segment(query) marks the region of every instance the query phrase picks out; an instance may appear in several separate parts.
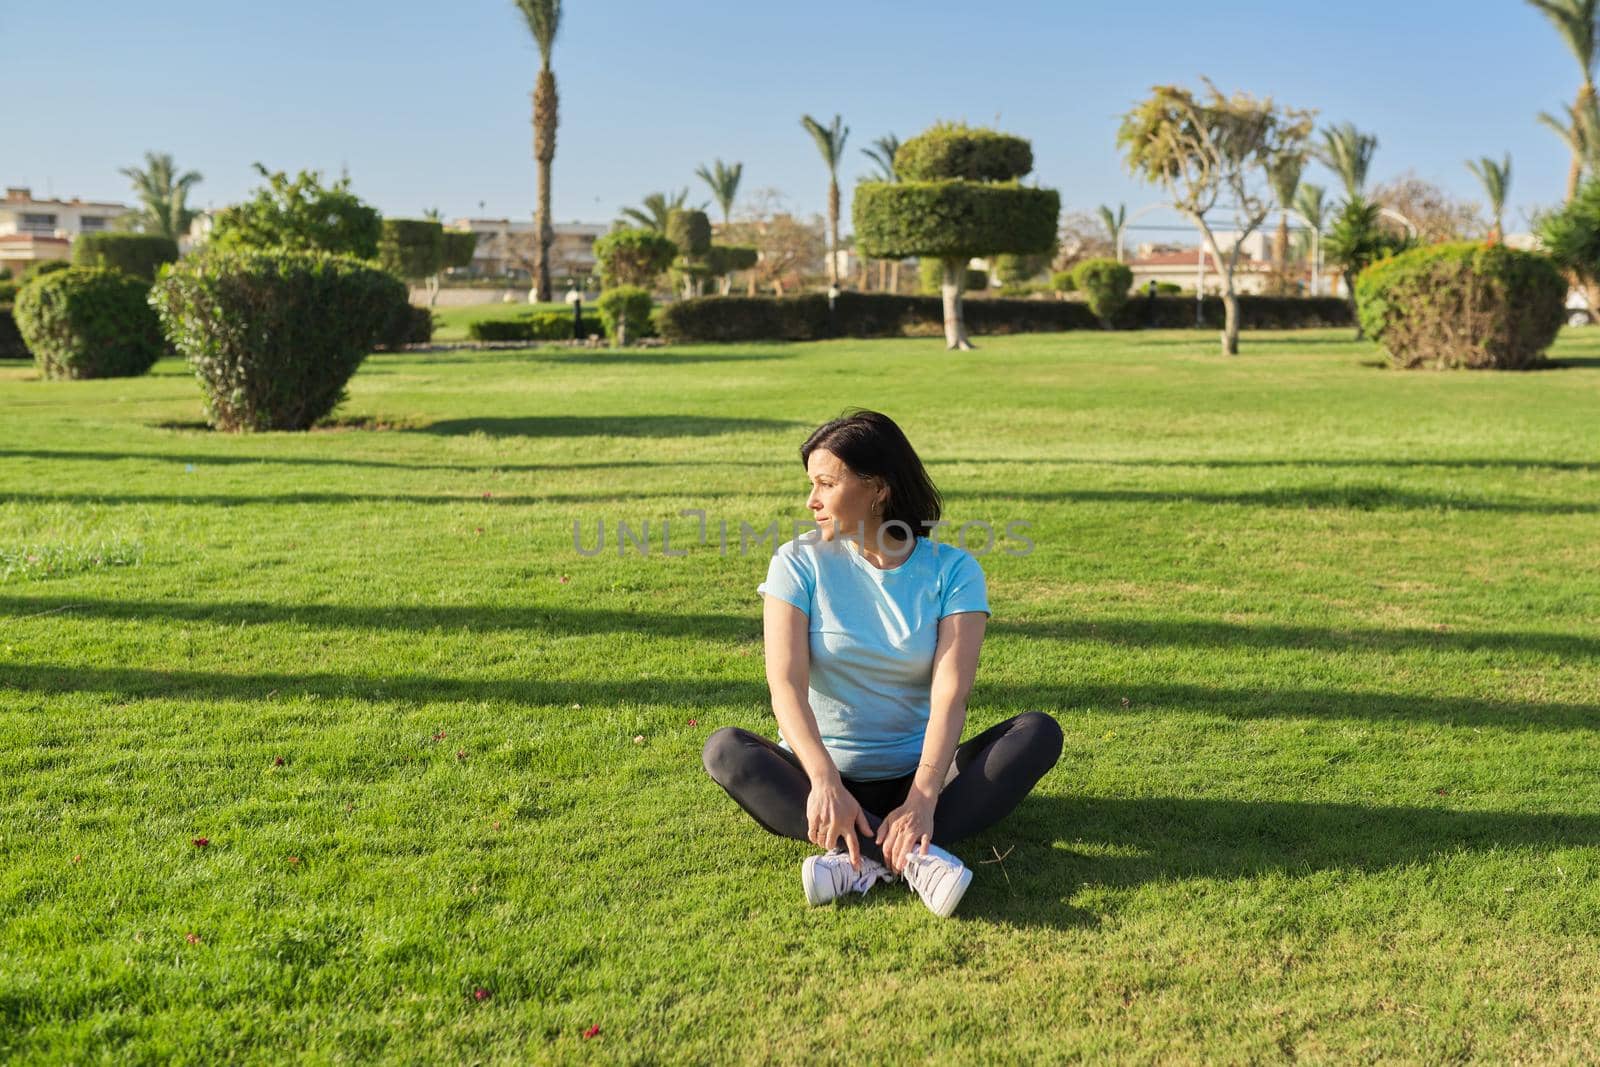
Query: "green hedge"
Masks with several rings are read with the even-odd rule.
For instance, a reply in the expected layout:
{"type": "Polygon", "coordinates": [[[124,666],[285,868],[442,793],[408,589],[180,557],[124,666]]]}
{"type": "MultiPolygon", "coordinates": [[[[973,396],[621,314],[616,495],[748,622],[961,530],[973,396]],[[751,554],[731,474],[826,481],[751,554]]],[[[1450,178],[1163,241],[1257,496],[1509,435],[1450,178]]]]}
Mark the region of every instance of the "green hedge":
{"type": "Polygon", "coordinates": [[[851,207],[859,252],[871,258],[901,259],[913,256],[938,258],[983,255],[999,252],[1029,254],[1048,253],[1055,243],[1060,201],[1057,191],[1003,184],[990,185],[964,181],[936,181],[928,182],[863,182],[856,186],[851,207]]]}
{"type": "Polygon", "coordinates": [[[895,173],[904,181],[933,181],[955,179],[977,182],[1005,182],[1021,178],[1033,170],[1033,156],[1030,143],[1026,139],[985,128],[977,128],[955,123],[938,123],[923,133],[909,139],[900,146],[894,158],[895,173]]]}
{"type": "Polygon", "coordinates": [[[14,307],[15,321],[27,349],[32,353],[44,378],[84,379],[137,376],[146,373],[164,351],[159,324],[147,302],[148,282],[116,270],[73,267],[33,277],[18,293],[14,307]]]}
{"type": "Polygon", "coordinates": [[[646,335],[651,332],[653,303],[650,292],[642,288],[633,286],[620,286],[603,291],[598,300],[598,309],[608,337],[615,339],[620,343],[646,335]]]}
{"type": "Polygon", "coordinates": [[[78,236],[73,243],[72,262],[74,266],[117,270],[152,283],[161,266],[179,259],[178,243],[171,238],[156,234],[118,233],[91,233],[78,236]]]}
{"type": "MultiPolygon", "coordinates": [[[[824,293],[787,297],[706,297],[669,304],[655,312],[662,337],[674,342],[804,341],[841,337],[868,338],[942,334],[943,323],[942,301],[938,298],[874,293],[842,292],[831,314],[824,293]]],[[[966,300],[963,313],[970,331],[978,335],[1101,329],[1100,322],[1084,302],[1055,300],[1023,300],[998,298],[966,300]]],[[[1278,329],[1351,325],[1349,302],[1336,298],[1266,297],[1240,296],[1241,327],[1278,329]]],[[[1189,328],[1195,325],[1195,300],[1160,295],[1133,301],[1124,307],[1113,324],[1118,328],[1189,328]]],[[[1206,327],[1220,328],[1224,317],[1221,298],[1208,296],[1202,305],[1206,327]]]]}
{"type": "Polygon", "coordinates": [[[1363,330],[1386,349],[1397,367],[1525,369],[1538,364],[1564,322],[1567,282],[1547,255],[1464,241],[1415,249],[1373,264],[1358,277],[1355,289],[1363,330]]]}
{"type": "Polygon", "coordinates": [[[407,305],[403,308],[397,308],[378,341],[378,347],[391,351],[398,351],[411,344],[427,344],[431,342],[434,325],[434,316],[431,308],[407,305]]]}
{"type": "MultiPolygon", "coordinates": [[[[540,309],[524,313],[513,320],[485,320],[468,323],[468,335],[471,340],[489,342],[574,340],[573,313],[569,310],[540,309]]],[[[582,317],[584,337],[595,335],[606,336],[602,318],[586,310],[582,317]]],[[[649,328],[645,324],[634,336],[642,336],[649,328]]]]}
{"type": "Polygon", "coordinates": [[[321,253],[278,251],[215,252],[187,259],[165,271],[149,294],[169,341],[186,357],[200,382],[210,423],[222,430],[306,430],[341,403],[350,377],[409,305],[407,287],[397,278],[363,261],[321,253]]]}

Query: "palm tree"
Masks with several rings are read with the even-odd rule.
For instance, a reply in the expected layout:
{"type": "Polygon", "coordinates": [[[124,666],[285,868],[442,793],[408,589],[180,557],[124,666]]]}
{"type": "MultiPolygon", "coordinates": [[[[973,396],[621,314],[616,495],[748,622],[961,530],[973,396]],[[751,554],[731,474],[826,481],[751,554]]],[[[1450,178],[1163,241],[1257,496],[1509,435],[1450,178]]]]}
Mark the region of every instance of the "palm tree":
{"type": "Polygon", "coordinates": [[[1489,157],[1483,157],[1476,161],[1467,161],[1467,167],[1481,182],[1489,201],[1493,225],[1489,235],[1490,244],[1503,240],[1503,213],[1511,179],[1511,159],[1508,152],[1500,163],[1489,157]]]}
{"type": "Polygon", "coordinates": [[[1301,152],[1286,153],[1271,160],[1267,168],[1268,179],[1280,209],[1280,224],[1273,251],[1276,272],[1281,276],[1286,273],[1288,260],[1289,230],[1288,212],[1292,209],[1307,157],[1301,152]]]}
{"type": "Polygon", "coordinates": [[[1099,205],[1098,212],[1100,217],[1107,229],[1119,262],[1121,261],[1122,251],[1121,235],[1126,221],[1126,204],[1119,204],[1116,213],[1107,205],[1099,205]]]}
{"type": "Polygon", "coordinates": [[[731,211],[742,176],[742,162],[735,162],[730,166],[717,159],[710,170],[702,164],[695,173],[710,187],[717,202],[722,210],[724,226],[728,225],[731,219],[731,211]]]}
{"type": "MultiPolygon", "coordinates": [[[[1530,4],[1546,16],[1554,25],[1580,66],[1581,83],[1572,112],[1573,116],[1586,115],[1593,109],[1596,96],[1593,78],[1597,59],[1597,46],[1600,42],[1600,0],[1529,0],[1530,4]]],[[[1570,202],[1576,192],[1587,153],[1573,144],[1565,199],[1570,202]]],[[[1575,121],[1572,129],[1578,129],[1575,121]]]]}
{"type": "Polygon", "coordinates": [[[1311,262],[1313,281],[1312,291],[1315,296],[1320,283],[1316,258],[1319,251],[1320,235],[1323,229],[1328,206],[1325,187],[1310,183],[1301,183],[1296,190],[1293,202],[1294,209],[1311,227],[1312,234],[1308,238],[1304,253],[1311,262]]]}
{"type": "Polygon", "coordinates": [[[672,211],[686,208],[689,191],[686,186],[670,196],[660,192],[651,193],[644,198],[640,207],[629,207],[621,210],[622,216],[641,227],[662,234],[666,234],[668,217],[672,211]]]}
{"type": "Polygon", "coordinates": [[[1378,144],[1377,136],[1360,132],[1352,122],[1322,130],[1323,144],[1317,154],[1320,161],[1338,175],[1345,188],[1347,203],[1361,200],[1369,169],[1378,144]]]}
{"type": "Polygon", "coordinates": [[[875,140],[870,147],[861,149],[862,154],[872,160],[877,169],[877,180],[893,183],[900,180],[894,164],[894,160],[901,144],[900,139],[892,132],[875,140]]]}
{"type": "Polygon", "coordinates": [[[146,168],[130,167],[121,168],[119,172],[130,179],[142,207],[132,221],[145,232],[159,234],[176,240],[187,233],[195,212],[186,207],[189,190],[203,179],[201,173],[191,170],[178,175],[172,154],[145,152],[146,168]]]}
{"type": "Polygon", "coordinates": [[[801,117],[802,126],[811,134],[830,173],[828,204],[830,243],[829,270],[830,286],[837,289],[839,278],[838,270],[840,195],[837,177],[838,165],[842,156],[849,131],[848,127],[843,127],[841,117],[837,113],[830,127],[824,127],[809,115],[801,117]]]}
{"type": "MultiPolygon", "coordinates": [[[[1579,176],[1586,169],[1592,174],[1600,172],[1600,101],[1591,95],[1580,112],[1578,105],[1565,105],[1560,108],[1563,117],[1559,118],[1547,112],[1541,112],[1537,117],[1538,121],[1557,134],[1574,157],[1580,161],[1579,176]]],[[[1575,191],[1569,168],[1569,188],[1575,191]]]]}
{"type": "Polygon", "coordinates": [[[551,51],[559,28],[562,0],[515,0],[539,49],[541,62],[532,99],[533,150],[537,165],[536,237],[533,262],[534,286],[538,302],[549,302],[553,299],[549,265],[550,249],[554,237],[550,214],[550,172],[555,152],[555,142],[558,119],[558,96],[555,78],[550,65],[551,51]]]}

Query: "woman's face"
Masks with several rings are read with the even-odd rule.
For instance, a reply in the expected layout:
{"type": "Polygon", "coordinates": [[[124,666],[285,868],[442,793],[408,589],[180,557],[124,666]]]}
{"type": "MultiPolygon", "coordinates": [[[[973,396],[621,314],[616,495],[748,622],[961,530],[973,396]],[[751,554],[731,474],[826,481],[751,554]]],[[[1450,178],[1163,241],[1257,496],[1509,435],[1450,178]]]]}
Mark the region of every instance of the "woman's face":
{"type": "Polygon", "coordinates": [[[825,449],[817,448],[810,454],[807,464],[807,473],[812,485],[806,504],[822,531],[823,540],[834,540],[838,534],[854,534],[859,529],[870,535],[882,517],[882,503],[876,516],[872,513],[873,503],[882,499],[886,492],[877,479],[864,478],[849,470],[837,456],[825,449]]]}

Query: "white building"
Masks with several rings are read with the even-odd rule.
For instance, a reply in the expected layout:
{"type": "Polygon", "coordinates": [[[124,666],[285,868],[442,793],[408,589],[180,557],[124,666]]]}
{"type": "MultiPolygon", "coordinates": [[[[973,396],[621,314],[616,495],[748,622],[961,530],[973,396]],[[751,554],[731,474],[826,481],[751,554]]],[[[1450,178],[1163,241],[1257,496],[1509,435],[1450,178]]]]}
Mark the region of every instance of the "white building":
{"type": "MultiPolygon", "coordinates": [[[[479,234],[470,270],[472,274],[493,277],[528,271],[536,228],[534,221],[514,221],[507,219],[463,218],[449,223],[451,229],[472,231],[479,234]]],[[[593,248],[594,242],[608,231],[607,225],[575,222],[553,224],[554,238],[550,252],[551,272],[556,279],[581,278],[594,274],[596,263],[593,248]]]]}
{"type": "Polygon", "coordinates": [[[84,201],[77,198],[36,200],[27,187],[8,187],[0,204],[0,266],[10,267],[15,275],[38,261],[69,259],[71,241],[80,234],[101,232],[114,229],[118,221],[132,209],[121,203],[84,201]]]}

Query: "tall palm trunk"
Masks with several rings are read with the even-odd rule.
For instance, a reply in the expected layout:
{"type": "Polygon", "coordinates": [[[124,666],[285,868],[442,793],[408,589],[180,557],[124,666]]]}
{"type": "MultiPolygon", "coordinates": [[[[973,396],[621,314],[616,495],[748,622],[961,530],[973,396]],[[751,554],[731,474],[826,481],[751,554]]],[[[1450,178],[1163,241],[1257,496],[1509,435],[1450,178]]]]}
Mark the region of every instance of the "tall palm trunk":
{"type": "MultiPolygon", "coordinates": [[[[1570,203],[1576,195],[1579,185],[1584,162],[1581,137],[1574,146],[1567,179],[1565,202],[1570,203]]],[[[1573,120],[1575,128],[1583,117],[1589,114],[1588,109],[1595,93],[1595,89],[1592,83],[1586,79],[1579,91],[1573,120]]],[[[1596,130],[1585,131],[1584,136],[1591,137],[1595,136],[1596,130]]]]}
{"type": "Polygon", "coordinates": [[[829,263],[829,276],[831,285],[837,288],[839,281],[839,233],[840,191],[836,179],[830,180],[828,203],[829,221],[831,243],[829,263]]]}
{"type": "Polygon", "coordinates": [[[550,173],[555,152],[558,106],[556,82],[552,71],[547,67],[540,69],[533,96],[534,153],[537,163],[537,202],[536,221],[537,235],[534,258],[534,288],[538,302],[547,303],[553,300],[552,285],[549,266],[551,245],[554,238],[551,216],[550,173]]]}

